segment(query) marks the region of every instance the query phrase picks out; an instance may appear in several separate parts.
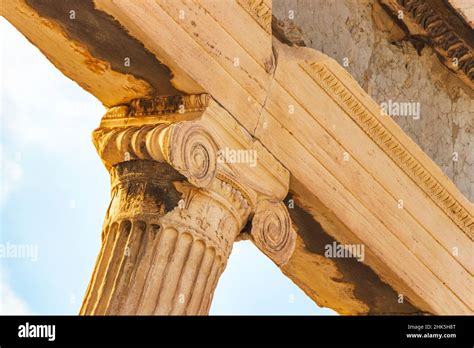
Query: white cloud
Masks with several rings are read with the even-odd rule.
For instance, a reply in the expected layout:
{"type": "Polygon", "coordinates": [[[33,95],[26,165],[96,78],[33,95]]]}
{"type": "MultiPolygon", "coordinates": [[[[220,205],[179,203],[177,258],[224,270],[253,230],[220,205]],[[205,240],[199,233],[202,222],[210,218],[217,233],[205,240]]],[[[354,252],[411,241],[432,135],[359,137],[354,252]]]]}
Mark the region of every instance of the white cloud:
{"type": "Polygon", "coordinates": [[[0,315],[29,315],[33,314],[30,309],[28,305],[11,287],[9,283],[8,277],[5,271],[0,267],[0,315]]]}
{"type": "Polygon", "coordinates": [[[11,193],[19,184],[23,176],[23,172],[22,168],[19,163],[12,159],[4,150],[3,146],[0,143],[0,185],[1,183],[0,192],[0,207],[4,204],[11,193]]]}

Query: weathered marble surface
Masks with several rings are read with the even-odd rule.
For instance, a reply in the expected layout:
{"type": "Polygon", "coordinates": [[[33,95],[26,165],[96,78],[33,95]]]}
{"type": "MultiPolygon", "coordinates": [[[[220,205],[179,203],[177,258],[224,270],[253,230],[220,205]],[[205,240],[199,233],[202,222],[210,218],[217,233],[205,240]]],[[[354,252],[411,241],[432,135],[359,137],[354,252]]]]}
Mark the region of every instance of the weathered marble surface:
{"type": "Polygon", "coordinates": [[[381,103],[390,100],[400,102],[420,102],[420,119],[416,120],[410,117],[392,117],[404,130],[442,169],[470,201],[474,200],[474,113],[474,92],[452,75],[448,71],[438,60],[432,49],[426,46],[419,53],[412,43],[404,39],[404,34],[382,10],[375,0],[273,0],[273,15],[284,23],[290,39],[298,38],[303,39],[306,46],[319,50],[337,60],[342,65],[348,60],[347,69],[372,98],[381,103]],[[457,153],[457,161],[453,161],[454,153],[457,153]],[[291,28],[291,21],[297,28],[291,28]]]}

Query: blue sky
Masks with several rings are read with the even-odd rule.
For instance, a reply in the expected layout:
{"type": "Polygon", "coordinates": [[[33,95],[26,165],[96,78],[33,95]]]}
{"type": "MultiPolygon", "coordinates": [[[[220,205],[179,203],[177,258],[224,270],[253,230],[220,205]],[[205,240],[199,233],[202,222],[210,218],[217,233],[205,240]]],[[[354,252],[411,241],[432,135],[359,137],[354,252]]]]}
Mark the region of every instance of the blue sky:
{"type": "MultiPolygon", "coordinates": [[[[37,261],[33,255],[24,258],[0,257],[0,314],[77,314],[99,249],[101,227],[109,199],[109,178],[91,142],[91,134],[105,110],[98,100],[81,89],[77,84],[65,77],[32,45],[4,19],[0,18],[1,58],[1,121],[0,162],[1,166],[0,225],[0,245],[22,245],[37,249],[37,261]]],[[[331,310],[319,308],[272,263],[247,241],[236,243],[228,265],[218,284],[210,314],[334,314],[331,310]]]]}

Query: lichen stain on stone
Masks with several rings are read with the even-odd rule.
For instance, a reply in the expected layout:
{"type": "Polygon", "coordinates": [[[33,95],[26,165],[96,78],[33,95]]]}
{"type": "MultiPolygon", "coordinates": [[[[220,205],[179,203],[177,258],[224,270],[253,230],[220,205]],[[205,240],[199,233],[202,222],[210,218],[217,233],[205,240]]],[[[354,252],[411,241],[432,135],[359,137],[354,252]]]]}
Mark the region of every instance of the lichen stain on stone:
{"type": "MultiPolygon", "coordinates": [[[[331,281],[340,285],[333,284],[332,287],[340,289],[340,295],[346,292],[346,297],[350,296],[367,308],[367,314],[410,313],[417,313],[420,311],[406,300],[403,304],[398,303],[397,293],[387,284],[381,280],[379,276],[368,266],[354,258],[335,258],[327,259],[325,256],[325,246],[334,243],[335,239],[325,232],[323,228],[308,211],[304,210],[297,197],[290,194],[286,200],[290,199],[294,199],[295,203],[294,209],[289,209],[290,216],[297,226],[298,234],[301,238],[308,253],[314,256],[312,260],[317,261],[318,258],[322,258],[336,268],[337,272],[331,277],[331,281]],[[352,287],[350,291],[349,285],[352,287]]],[[[330,270],[327,264],[324,269],[330,270]]]]}
{"type": "Polygon", "coordinates": [[[111,68],[104,62],[99,60],[92,57],[88,57],[84,59],[84,65],[88,67],[87,68],[95,73],[100,74],[101,74],[105,73],[108,68],[111,68]]]}
{"type": "MultiPolygon", "coordinates": [[[[107,62],[114,71],[126,74],[130,74],[140,80],[145,81],[153,88],[152,94],[163,94],[172,95],[180,93],[171,85],[172,74],[168,67],[159,62],[155,56],[145,48],[143,44],[129,35],[119,22],[109,15],[95,8],[92,0],[65,0],[61,1],[47,0],[26,0],[27,4],[42,16],[61,26],[66,34],[73,40],[84,45],[90,53],[93,58],[107,62]],[[75,19],[69,19],[69,13],[72,8],[76,13],[75,19]],[[130,67],[124,65],[124,58],[130,58],[130,67]]],[[[88,67],[93,71],[102,71],[105,67],[91,60],[87,60],[88,67]]]]}

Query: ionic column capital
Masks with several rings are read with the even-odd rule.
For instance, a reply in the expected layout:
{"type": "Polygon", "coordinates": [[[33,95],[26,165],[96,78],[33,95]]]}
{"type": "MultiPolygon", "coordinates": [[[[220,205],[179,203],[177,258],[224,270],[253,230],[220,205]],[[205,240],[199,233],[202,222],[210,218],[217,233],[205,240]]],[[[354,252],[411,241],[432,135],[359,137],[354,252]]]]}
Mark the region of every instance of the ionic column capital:
{"type": "Polygon", "coordinates": [[[186,178],[191,185],[180,184],[178,190],[184,195],[181,204],[162,218],[162,223],[175,229],[191,231],[197,236],[204,236],[226,259],[234,241],[249,219],[253,217],[252,227],[250,235],[253,242],[278,265],[283,265],[290,257],[294,249],[296,235],[286,208],[282,201],[289,191],[289,172],[223,108],[206,95],[162,97],[135,100],[129,105],[110,109],[103,118],[100,126],[93,134],[94,143],[106,167],[110,169],[119,163],[132,160],[150,160],[167,163],[186,178]]]}
{"type": "Polygon", "coordinates": [[[159,162],[166,162],[187,178],[189,182],[198,187],[208,187],[216,175],[217,163],[217,145],[207,131],[194,121],[182,121],[174,123],[159,122],[153,125],[141,125],[109,128],[101,127],[95,130],[93,134],[94,143],[105,165],[108,169],[119,163],[136,159],[147,160],[153,160],[159,162]]]}
{"type": "Polygon", "coordinates": [[[204,241],[208,246],[213,248],[222,260],[226,260],[230,254],[233,243],[240,232],[245,225],[251,212],[251,207],[246,197],[234,187],[221,179],[217,178],[212,181],[211,187],[206,189],[198,188],[192,185],[185,183],[176,183],[177,190],[182,193],[182,198],[174,209],[160,219],[160,224],[163,229],[171,228],[181,233],[188,233],[192,235],[194,239],[204,241]]]}
{"type": "Polygon", "coordinates": [[[239,177],[258,192],[268,196],[282,199],[288,191],[289,177],[288,171],[224,109],[206,94],[180,96],[164,96],[134,100],[127,106],[120,106],[109,109],[104,116],[99,127],[93,134],[93,141],[103,161],[108,168],[117,163],[134,159],[147,159],[167,162],[184,172],[194,180],[197,187],[204,187],[209,184],[219,161],[219,166],[239,177]],[[237,156],[246,151],[256,155],[256,163],[246,163],[234,158],[219,158],[223,155],[228,155],[229,151],[239,152],[237,156]],[[203,170],[207,175],[202,181],[203,170]]]}

